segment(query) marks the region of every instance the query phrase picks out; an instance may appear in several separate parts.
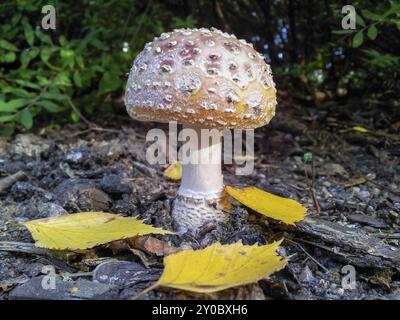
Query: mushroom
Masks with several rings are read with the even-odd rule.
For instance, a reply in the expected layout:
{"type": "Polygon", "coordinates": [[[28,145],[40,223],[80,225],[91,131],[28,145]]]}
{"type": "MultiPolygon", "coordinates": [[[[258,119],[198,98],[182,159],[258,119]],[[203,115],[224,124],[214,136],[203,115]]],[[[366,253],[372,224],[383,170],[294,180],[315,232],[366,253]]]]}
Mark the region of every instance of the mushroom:
{"type": "Polygon", "coordinates": [[[164,122],[174,121],[196,131],[199,137],[188,141],[192,151],[189,163],[183,163],[182,181],[173,206],[172,215],[181,233],[188,231],[196,231],[207,222],[227,221],[220,202],[223,189],[223,178],[221,170],[221,130],[227,128],[253,129],[267,124],[275,114],[276,98],[276,91],[269,65],[265,63],[263,56],[254,50],[251,44],[214,28],[178,29],[168,33],[164,33],[146,45],[144,49],[136,58],[129,75],[125,98],[125,105],[130,116],[136,120],[164,122]],[[200,131],[201,128],[215,129],[210,131],[211,138],[202,139],[200,131]],[[204,157],[215,161],[200,161],[204,157]]]}

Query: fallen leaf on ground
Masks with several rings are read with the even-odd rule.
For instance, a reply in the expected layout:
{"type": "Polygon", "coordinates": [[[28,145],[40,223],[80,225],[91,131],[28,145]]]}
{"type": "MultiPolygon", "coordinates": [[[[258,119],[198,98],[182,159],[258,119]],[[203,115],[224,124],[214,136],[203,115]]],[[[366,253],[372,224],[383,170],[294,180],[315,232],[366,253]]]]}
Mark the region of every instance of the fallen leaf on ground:
{"type": "Polygon", "coordinates": [[[255,245],[244,245],[240,242],[228,245],[224,245],[217,243],[201,250],[186,250],[165,257],[164,262],[165,268],[161,277],[154,285],[142,292],[143,293],[160,286],[167,287],[201,293],[215,292],[232,287],[256,282],[267,277],[273,273],[285,267],[287,260],[279,256],[276,252],[282,240],[266,245],[261,246],[255,245]]]}
{"type": "Polygon", "coordinates": [[[331,163],[327,162],[329,163],[324,163],[321,169],[320,171],[319,169],[318,175],[332,176],[337,175],[343,176],[346,177],[349,175],[342,165],[335,163],[331,163]]]}
{"type": "Polygon", "coordinates": [[[180,180],[182,176],[182,163],[183,162],[179,161],[175,163],[170,165],[164,172],[164,176],[170,179],[175,180],[180,180]]]}
{"type": "Polygon", "coordinates": [[[363,127],[359,126],[353,126],[351,129],[354,131],[362,133],[365,133],[369,131],[369,130],[363,127]]]}
{"type": "Polygon", "coordinates": [[[30,231],[37,247],[61,250],[69,249],[73,250],[90,248],[102,244],[117,240],[148,234],[173,234],[173,232],[148,225],[137,219],[129,217],[124,217],[119,215],[101,212],[84,212],[80,213],[29,221],[24,224],[30,231]]]}
{"type": "Polygon", "coordinates": [[[348,183],[344,184],[344,187],[350,187],[359,185],[364,183],[368,181],[367,180],[365,177],[361,177],[359,178],[351,179],[348,183]]]}
{"type": "Polygon", "coordinates": [[[368,174],[364,177],[355,178],[350,180],[348,183],[344,184],[344,187],[350,187],[362,184],[368,181],[371,181],[375,179],[376,177],[377,176],[373,173],[369,173],[371,174],[368,174]]]}
{"type": "Polygon", "coordinates": [[[283,198],[254,187],[248,187],[241,189],[236,189],[227,185],[225,189],[228,194],[241,203],[259,213],[265,216],[282,221],[288,224],[293,224],[304,219],[307,209],[297,202],[291,199],[283,198]]]}
{"type": "Polygon", "coordinates": [[[361,133],[365,133],[370,132],[369,130],[361,126],[352,126],[354,127],[350,127],[343,129],[339,130],[339,132],[344,133],[350,132],[353,131],[361,133]]]}

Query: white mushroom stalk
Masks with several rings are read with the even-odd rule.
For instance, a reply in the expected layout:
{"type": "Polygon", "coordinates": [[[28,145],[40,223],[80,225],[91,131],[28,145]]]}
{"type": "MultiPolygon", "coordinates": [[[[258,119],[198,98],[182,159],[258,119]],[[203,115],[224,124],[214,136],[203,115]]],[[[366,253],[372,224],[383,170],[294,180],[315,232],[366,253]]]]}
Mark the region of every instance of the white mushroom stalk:
{"type": "Polygon", "coordinates": [[[191,128],[195,134],[189,141],[185,143],[185,147],[189,151],[187,156],[183,155],[183,171],[181,185],[179,189],[174,203],[172,215],[174,220],[178,223],[180,232],[183,233],[189,230],[197,230],[206,223],[226,220],[221,208],[219,201],[223,190],[223,177],[221,167],[221,156],[222,152],[221,147],[221,131],[217,129],[205,130],[198,128],[191,128]]]}

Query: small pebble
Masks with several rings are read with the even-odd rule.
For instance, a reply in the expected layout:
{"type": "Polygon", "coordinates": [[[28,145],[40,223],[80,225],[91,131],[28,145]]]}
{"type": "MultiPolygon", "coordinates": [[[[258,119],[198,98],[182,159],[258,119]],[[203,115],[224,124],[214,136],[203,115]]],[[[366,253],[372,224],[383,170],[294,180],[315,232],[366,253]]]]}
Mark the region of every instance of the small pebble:
{"type": "Polygon", "coordinates": [[[368,199],[369,197],[370,199],[370,193],[367,191],[362,191],[358,193],[358,196],[364,200],[368,199]]]}

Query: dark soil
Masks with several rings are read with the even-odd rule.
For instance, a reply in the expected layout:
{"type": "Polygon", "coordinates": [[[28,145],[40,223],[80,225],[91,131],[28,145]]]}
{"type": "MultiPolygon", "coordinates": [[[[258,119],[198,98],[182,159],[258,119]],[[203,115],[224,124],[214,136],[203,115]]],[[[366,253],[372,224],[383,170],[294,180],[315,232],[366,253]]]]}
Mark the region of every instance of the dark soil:
{"type": "MultiPolygon", "coordinates": [[[[274,194],[295,199],[307,207],[310,216],[342,226],[348,226],[356,232],[379,239],[379,243],[398,252],[400,245],[400,153],[399,114],[358,108],[352,105],[313,107],[299,107],[292,102],[287,106],[283,103],[269,126],[256,130],[255,169],[251,176],[235,176],[233,166],[224,166],[225,184],[235,186],[254,185],[274,194]],[[353,126],[361,126],[370,130],[364,133],[353,130],[353,126]],[[304,163],[303,155],[312,152],[312,160],[304,163]]],[[[29,220],[83,211],[104,211],[139,217],[149,224],[171,230],[175,229],[170,213],[174,195],[179,184],[163,177],[164,166],[149,166],[145,159],[145,134],[153,125],[131,121],[127,116],[114,115],[94,121],[110,131],[88,130],[82,125],[67,125],[61,128],[41,130],[35,134],[19,134],[8,141],[2,139],[0,147],[0,175],[6,177],[21,170],[26,173],[26,179],[21,179],[0,194],[0,241],[33,242],[29,232],[20,224],[29,220]]],[[[260,216],[234,202],[230,223],[226,225],[207,225],[196,235],[157,237],[177,246],[202,248],[216,241],[231,243],[242,240],[244,244],[263,244],[286,237],[280,254],[290,259],[288,266],[268,279],[255,284],[227,290],[210,295],[200,295],[165,289],[155,290],[141,297],[145,299],[217,298],[231,299],[400,299],[400,274],[395,262],[385,263],[378,259],[368,264],[368,253],[361,253],[350,246],[344,246],[298,228],[291,228],[260,216]],[[349,290],[342,287],[342,267],[349,264],[355,264],[357,289],[349,290]],[[347,255],[339,254],[341,250],[346,250],[347,255]]],[[[128,299],[150,285],[161,272],[162,258],[142,252],[115,251],[107,245],[86,252],[42,254],[0,251],[0,299],[43,297],[34,293],[30,297],[26,290],[17,290],[27,284],[35,285],[44,265],[55,265],[57,274],[89,288],[93,284],[91,271],[101,262],[112,258],[136,263],[125,267],[137,268],[144,276],[142,280],[122,282],[117,288],[96,287],[93,293],[74,297],[78,299],[128,299]],[[142,270],[143,264],[147,264],[147,271],[142,270]]]]}

